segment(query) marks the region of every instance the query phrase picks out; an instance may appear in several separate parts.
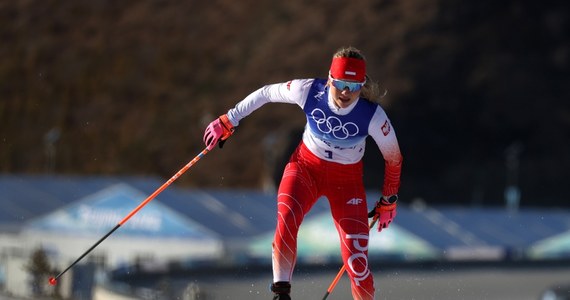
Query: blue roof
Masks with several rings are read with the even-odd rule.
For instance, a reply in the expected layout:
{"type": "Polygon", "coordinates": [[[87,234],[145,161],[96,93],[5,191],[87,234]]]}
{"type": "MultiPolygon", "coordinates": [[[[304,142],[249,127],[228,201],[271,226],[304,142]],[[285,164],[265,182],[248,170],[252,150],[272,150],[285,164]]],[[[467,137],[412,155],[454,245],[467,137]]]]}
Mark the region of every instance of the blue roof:
{"type": "Polygon", "coordinates": [[[523,209],[512,213],[500,208],[488,208],[448,207],[429,208],[424,210],[414,210],[404,207],[399,207],[398,216],[395,223],[418,236],[422,237],[436,247],[443,249],[454,247],[462,247],[497,246],[515,249],[527,247],[549,236],[553,236],[570,230],[570,211],[544,208],[530,209],[523,209]]]}
{"type": "Polygon", "coordinates": [[[95,182],[103,181],[109,181],[106,179],[81,180],[78,178],[69,178],[38,176],[28,176],[0,175],[0,200],[3,208],[0,212],[0,223],[5,224],[9,224],[13,223],[20,224],[24,223],[44,214],[46,214],[89,194],[93,193],[103,188],[105,185],[101,184],[96,187],[93,186],[95,182]]]}

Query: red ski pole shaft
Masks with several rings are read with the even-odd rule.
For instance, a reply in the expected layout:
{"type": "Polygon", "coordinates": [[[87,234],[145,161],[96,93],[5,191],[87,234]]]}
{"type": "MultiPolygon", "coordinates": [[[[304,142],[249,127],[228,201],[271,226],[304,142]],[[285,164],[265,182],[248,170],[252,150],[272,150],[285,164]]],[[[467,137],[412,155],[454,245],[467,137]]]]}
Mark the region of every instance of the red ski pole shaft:
{"type": "Polygon", "coordinates": [[[345,265],[343,265],[332,282],[331,283],[326,292],[323,298],[323,300],[327,299],[327,298],[335,287],[340,279],[343,275],[346,269],[345,265]]]}
{"type": "Polygon", "coordinates": [[[206,148],[196,156],[159,188],[155,191],[132,211],[119,222],[118,225],[122,225],[125,223],[134,215],[139,211],[147,204],[151,201],[159,194],[163,191],[169,186],[183,174],[199,160],[210,151],[206,148]]]}
{"type": "Polygon", "coordinates": [[[54,277],[49,277],[49,282],[51,285],[55,285],[58,279],[70,269],[74,266],[108,237],[113,233],[152,200],[169,186],[183,174],[199,160],[210,151],[206,148],[195,157],[167,181],[150,195],[126,216],[112,229],[94,244],[71,264],[65,269],[54,277]]]}

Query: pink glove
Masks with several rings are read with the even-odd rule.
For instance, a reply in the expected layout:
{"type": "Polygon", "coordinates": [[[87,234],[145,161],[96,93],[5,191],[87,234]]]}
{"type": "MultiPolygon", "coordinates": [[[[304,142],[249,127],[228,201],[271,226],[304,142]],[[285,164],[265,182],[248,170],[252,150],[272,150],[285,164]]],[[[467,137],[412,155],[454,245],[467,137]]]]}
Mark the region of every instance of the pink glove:
{"type": "Polygon", "coordinates": [[[212,150],[218,141],[220,141],[220,149],[223,144],[222,142],[229,138],[233,133],[235,129],[229,120],[226,114],[225,114],[210,123],[207,127],[205,131],[203,139],[206,146],[208,150],[212,150]]]}
{"type": "Polygon", "coordinates": [[[370,211],[368,217],[373,219],[374,221],[378,221],[378,232],[382,231],[383,228],[388,228],[390,224],[396,216],[397,212],[396,207],[397,209],[397,202],[398,198],[397,195],[393,195],[389,197],[383,197],[377,202],[375,207],[370,211]]]}

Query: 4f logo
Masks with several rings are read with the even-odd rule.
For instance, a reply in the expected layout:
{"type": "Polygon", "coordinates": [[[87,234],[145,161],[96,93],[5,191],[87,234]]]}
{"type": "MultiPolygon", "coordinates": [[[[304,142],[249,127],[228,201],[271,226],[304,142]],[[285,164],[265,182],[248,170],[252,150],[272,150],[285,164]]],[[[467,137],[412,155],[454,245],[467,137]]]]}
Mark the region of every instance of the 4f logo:
{"type": "Polygon", "coordinates": [[[357,198],[352,198],[354,199],[350,199],[346,204],[351,205],[358,205],[362,203],[363,201],[363,199],[357,198]]]}

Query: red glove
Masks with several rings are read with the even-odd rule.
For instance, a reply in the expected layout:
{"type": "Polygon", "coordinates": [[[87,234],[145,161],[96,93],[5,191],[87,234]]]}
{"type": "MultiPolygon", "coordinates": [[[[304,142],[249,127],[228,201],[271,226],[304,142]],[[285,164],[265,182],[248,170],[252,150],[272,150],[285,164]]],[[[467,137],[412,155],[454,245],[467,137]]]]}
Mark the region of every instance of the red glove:
{"type": "Polygon", "coordinates": [[[396,216],[397,212],[396,208],[397,206],[398,195],[393,195],[388,197],[382,196],[380,200],[376,204],[374,208],[369,212],[368,217],[373,219],[374,221],[378,221],[378,232],[382,231],[382,229],[387,228],[396,216]]]}
{"type": "Polygon", "coordinates": [[[209,124],[205,131],[203,139],[206,146],[208,150],[212,150],[218,141],[220,141],[220,149],[223,145],[223,142],[230,137],[233,133],[235,129],[229,120],[227,115],[224,114],[209,124]]]}

